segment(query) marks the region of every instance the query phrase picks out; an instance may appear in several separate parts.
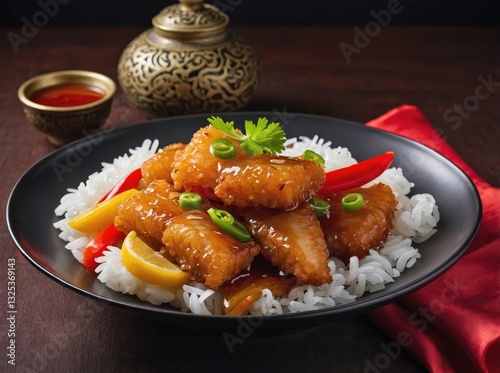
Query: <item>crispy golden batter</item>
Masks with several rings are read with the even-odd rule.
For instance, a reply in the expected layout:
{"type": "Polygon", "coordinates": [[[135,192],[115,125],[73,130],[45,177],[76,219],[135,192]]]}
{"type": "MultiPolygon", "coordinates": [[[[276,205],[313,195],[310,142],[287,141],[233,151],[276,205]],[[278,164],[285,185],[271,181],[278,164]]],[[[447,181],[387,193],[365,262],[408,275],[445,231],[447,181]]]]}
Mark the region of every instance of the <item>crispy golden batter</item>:
{"type": "Polygon", "coordinates": [[[152,182],[146,189],[142,190],[132,198],[122,203],[115,218],[115,226],[120,230],[127,233],[134,229],[139,236],[146,238],[151,238],[161,243],[165,222],[173,216],[180,214],[185,211],[178,205],[176,197],[179,194],[174,190],[172,185],[166,181],[158,179],[152,182]]]}
{"type": "Polygon", "coordinates": [[[382,248],[392,228],[392,219],[397,203],[391,189],[387,185],[379,183],[369,188],[359,188],[330,196],[327,199],[331,206],[331,211],[329,217],[324,217],[320,219],[327,243],[333,254],[344,260],[354,256],[361,258],[367,255],[370,249],[378,249],[382,248]],[[341,199],[349,193],[361,193],[365,202],[363,207],[354,211],[346,211],[341,204],[341,199]]]}
{"type": "Polygon", "coordinates": [[[214,223],[206,212],[199,210],[185,212],[172,218],[166,225],[162,240],[169,253],[180,265],[183,270],[188,271],[199,281],[203,282],[210,288],[215,290],[224,283],[237,275],[251,263],[253,259],[260,251],[259,245],[253,241],[242,243],[224,232],[214,223]]]}
{"type": "Polygon", "coordinates": [[[143,178],[147,186],[156,179],[163,179],[172,184],[173,182],[171,175],[173,168],[174,157],[177,151],[184,149],[185,144],[180,143],[176,143],[167,146],[160,150],[154,155],[143,163],[141,169],[143,178]]]}
{"type": "MultiPolygon", "coordinates": [[[[309,160],[265,154],[257,156],[248,156],[239,146],[236,158],[220,159],[211,154],[210,147],[213,140],[217,138],[229,138],[210,124],[196,132],[188,145],[181,151],[176,153],[173,168],[172,177],[176,190],[190,190],[195,186],[214,189],[215,193],[226,204],[233,204],[240,207],[255,206],[265,206],[271,208],[289,209],[294,207],[317,192],[324,182],[324,170],[323,166],[309,160]]],[[[236,145],[236,141],[229,139],[236,145]]]]}
{"type": "Polygon", "coordinates": [[[329,255],[325,239],[318,220],[308,203],[302,203],[296,209],[288,211],[273,210],[260,208],[255,210],[251,209],[244,213],[245,220],[248,224],[253,235],[262,248],[262,253],[264,257],[287,274],[294,274],[297,278],[299,283],[305,284],[319,285],[333,281],[326,261],[329,255]]]}
{"type": "MultiPolygon", "coordinates": [[[[173,167],[172,178],[176,189],[189,191],[194,186],[200,186],[204,188],[215,188],[220,172],[226,160],[218,158],[212,155],[210,151],[210,146],[213,140],[217,138],[226,138],[238,145],[234,140],[230,139],[214,127],[210,125],[196,132],[189,143],[183,151],[176,153],[173,167]]],[[[238,156],[245,156],[243,150],[239,149],[238,156]]]]}
{"type": "Polygon", "coordinates": [[[308,199],[317,192],[324,182],[325,175],[323,166],[311,161],[299,158],[262,154],[263,155],[241,158],[229,159],[222,171],[214,192],[227,204],[233,204],[240,207],[255,206],[263,206],[271,208],[289,209],[295,207],[301,202],[308,199]]]}

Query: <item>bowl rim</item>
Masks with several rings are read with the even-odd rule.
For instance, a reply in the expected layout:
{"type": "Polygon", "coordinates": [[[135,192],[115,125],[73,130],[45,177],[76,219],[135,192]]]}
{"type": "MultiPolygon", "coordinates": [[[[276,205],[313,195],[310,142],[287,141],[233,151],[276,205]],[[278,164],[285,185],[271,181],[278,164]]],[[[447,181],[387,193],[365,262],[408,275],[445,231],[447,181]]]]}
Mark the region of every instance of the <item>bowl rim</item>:
{"type": "Polygon", "coordinates": [[[52,112],[69,113],[86,109],[95,108],[112,99],[117,90],[115,82],[107,76],[97,72],[82,70],[63,70],[40,74],[33,77],[24,82],[18,89],[18,98],[25,106],[39,111],[52,112]],[[33,86],[38,85],[31,93],[41,89],[64,83],[64,78],[70,78],[71,81],[76,82],[81,81],[86,82],[90,81],[103,83],[99,86],[104,92],[104,96],[98,100],[88,104],[65,107],[52,106],[39,104],[30,100],[28,92],[33,86]],[[48,84],[43,85],[43,81],[51,82],[48,84]],[[54,82],[61,79],[60,83],[54,82]]]}

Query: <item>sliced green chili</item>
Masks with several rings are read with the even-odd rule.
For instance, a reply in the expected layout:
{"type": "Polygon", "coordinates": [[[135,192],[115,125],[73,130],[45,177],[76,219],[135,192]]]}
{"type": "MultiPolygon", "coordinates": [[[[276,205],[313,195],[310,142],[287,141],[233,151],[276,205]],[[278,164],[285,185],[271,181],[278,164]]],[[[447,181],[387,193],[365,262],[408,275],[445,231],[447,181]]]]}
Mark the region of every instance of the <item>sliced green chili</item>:
{"type": "Polygon", "coordinates": [[[237,149],[235,145],[229,140],[224,138],[217,138],[212,141],[210,148],[211,154],[218,158],[225,159],[232,158],[237,155],[237,149]]]}
{"type": "Polygon", "coordinates": [[[325,161],[323,157],[319,154],[311,150],[305,150],[302,156],[304,157],[304,159],[310,160],[315,162],[319,164],[325,164],[325,161]]]}
{"type": "Polygon", "coordinates": [[[191,210],[199,209],[201,207],[202,203],[202,199],[200,195],[196,193],[192,192],[184,192],[179,195],[179,206],[184,209],[191,210]]]}
{"type": "Polygon", "coordinates": [[[210,208],[207,212],[211,218],[214,223],[218,226],[224,231],[243,243],[249,242],[251,240],[251,236],[247,229],[242,224],[235,220],[233,216],[227,211],[218,209],[210,208]]]}
{"type": "Polygon", "coordinates": [[[315,197],[308,201],[314,212],[316,216],[320,217],[326,215],[330,210],[330,204],[326,201],[322,199],[315,197]]]}
{"type": "Polygon", "coordinates": [[[357,193],[352,193],[347,195],[342,198],[342,206],[345,210],[350,211],[354,211],[360,209],[364,204],[364,200],[361,194],[357,193]]]}

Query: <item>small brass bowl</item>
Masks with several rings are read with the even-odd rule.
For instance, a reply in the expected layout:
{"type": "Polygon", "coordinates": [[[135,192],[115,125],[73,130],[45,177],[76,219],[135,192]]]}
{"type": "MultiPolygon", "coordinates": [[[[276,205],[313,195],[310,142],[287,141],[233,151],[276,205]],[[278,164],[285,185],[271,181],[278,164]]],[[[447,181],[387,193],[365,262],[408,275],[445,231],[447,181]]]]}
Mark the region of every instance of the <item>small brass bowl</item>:
{"type": "Polygon", "coordinates": [[[35,128],[47,135],[50,142],[56,146],[60,146],[93,133],[93,131],[100,129],[109,115],[113,97],[116,91],[116,86],[112,79],[99,73],[77,70],[69,70],[43,74],[35,77],[22,84],[18,91],[19,100],[23,103],[25,115],[35,128]],[[102,93],[102,97],[90,103],[72,106],[50,106],[38,103],[32,100],[34,94],[39,91],[66,84],[81,84],[92,87],[102,93]]]}

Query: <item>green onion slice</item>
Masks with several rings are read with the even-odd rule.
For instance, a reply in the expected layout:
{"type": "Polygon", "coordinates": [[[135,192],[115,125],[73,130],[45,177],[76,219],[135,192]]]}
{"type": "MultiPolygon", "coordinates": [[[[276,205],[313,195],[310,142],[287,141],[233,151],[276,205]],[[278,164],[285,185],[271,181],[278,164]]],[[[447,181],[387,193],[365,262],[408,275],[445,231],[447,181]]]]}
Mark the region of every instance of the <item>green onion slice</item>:
{"type": "Polygon", "coordinates": [[[184,192],[179,195],[179,206],[184,209],[191,210],[200,209],[202,204],[202,198],[199,194],[192,192],[184,192]]]}
{"type": "Polygon", "coordinates": [[[233,216],[227,211],[218,209],[210,208],[207,212],[211,218],[214,223],[218,226],[224,231],[243,243],[251,241],[251,236],[248,230],[242,224],[235,220],[233,216]]]}
{"type": "Polygon", "coordinates": [[[354,211],[360,209],[364,204],[364,200],[361,194],[357,193],[352,193],[347,195],[342,198],[342,206],[345,210],[350,211],[354,211]]]}
{"type": "Polygon", "coordinates": [[[311,150],[305,150],[302,156],[304,157],[304,159],[313,161],[319,164],[325,164],[325,161],[323,157],[317,153],[311,150]]]}
{"type": "Polygon", "coordinates": [[[224,138],[216,138],[211,142],[210,150],[211,154],[218,158],[223,159],[227,159],[235,157],[237,154],[237,149],[235,145],[229,140],[224,138]]]}
{"type": "Polygon", "coordinates": [[[308,201],[308,202],[312,208],[316,216],[320,217],[326,215],[330,210],[330,204],[326,201],[322,199],[315,197],[308,201]]]}

